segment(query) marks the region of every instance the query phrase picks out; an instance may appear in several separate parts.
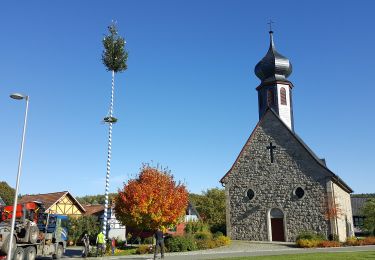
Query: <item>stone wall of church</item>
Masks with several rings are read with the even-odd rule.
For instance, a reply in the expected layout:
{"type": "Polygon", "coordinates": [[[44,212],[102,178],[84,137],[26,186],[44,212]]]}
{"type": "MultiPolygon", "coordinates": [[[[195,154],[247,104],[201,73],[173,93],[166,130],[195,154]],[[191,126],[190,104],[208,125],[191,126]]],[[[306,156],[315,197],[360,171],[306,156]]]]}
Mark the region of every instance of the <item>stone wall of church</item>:
{"type": "Polygon", "coordinates": [[[328,235],[328,222],[325,218],[325,211],[326,185],[329,175],[323,167],[317,163],[301,144],[292,135],[276,116],[271,112],[266,114],[263,120],[253,133],[240,155],[236,163],[232,168],[230,173],[223,179],[227,196],[227,222],[228,233],[232,239],[244,240],[267,241],[272,240],[272,233],[269,213],[272,208],[278,208],[284,212],[284,232],[286,241],[293,241],[300,232],[308,230],[328,235]],[[270,163],[270,152],[266,147],[271,143],[276,146],[274,153],[274,163],[270,163]],[[300,199],[293,193],[297,187],[302,187],[306,194],[300,199]],[[255,192],[254,198],[250,201],[246,194],[249,188],[255,192]]]}

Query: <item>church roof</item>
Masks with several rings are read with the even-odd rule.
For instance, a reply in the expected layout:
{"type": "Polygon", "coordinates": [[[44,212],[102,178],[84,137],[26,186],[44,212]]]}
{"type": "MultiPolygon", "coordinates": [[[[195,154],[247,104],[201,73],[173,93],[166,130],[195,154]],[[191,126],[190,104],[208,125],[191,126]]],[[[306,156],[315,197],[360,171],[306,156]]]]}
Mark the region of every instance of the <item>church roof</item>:
{"type": "Polygon", "coordinates": [[[289,59],[278,53],[275,47],[273,37],[273,31],[270,31],[270,45],[268,51],[264,57],[258,63],[255,67],[254,71],[256,75],[262,82],[262,83],[278,81],[287,81],[286,79],[292,72],[292,65],[289,59]]]}
{"type": "Polygon", "coordinates": [[[267,110],[257,124],[243,148],[233,164],[230,170],[221,178],[220,182],[224,184],[224,178],[228,176],[239,159],[243,152],[246,146],[252,139],[256,131],[259,126],[263,121],[265,117],[268,113],[272,113],[285,127],[290,133],[302,146],[318,164],[330,173],[331,175],[332,180],[338,185],[345,190],[350,193],[354,192],[353,191],[341,178],[334,173],[326,166],[325,161],[324,159],[324,161],[317,156],[300,137],[285,124],[273,109],[268,108],[267,110]]]}

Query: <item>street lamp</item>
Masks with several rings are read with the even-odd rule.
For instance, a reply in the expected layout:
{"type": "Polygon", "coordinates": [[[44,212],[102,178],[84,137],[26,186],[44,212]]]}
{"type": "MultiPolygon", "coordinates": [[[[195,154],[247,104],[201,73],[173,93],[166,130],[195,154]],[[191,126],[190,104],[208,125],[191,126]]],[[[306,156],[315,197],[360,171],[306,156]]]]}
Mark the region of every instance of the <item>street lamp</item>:
{"type": "Polygon", "coordinates": [[[22,165],[23,152],[25,136],[27,122],[27,118],[29,101],[29,96],[20,94],[19,93],[15,93],[10,95],[11,98],[16,100],[20,100],[25,99],[26,101],[26,106],[24,119],[24,123],[22,137],[20,152],[19,156],[18,173],[17,172],[16,187],[15,192],[13,209],[11,226],[9,244],[7,258],[7,260],[11,260],[12,254],[13,237],[14,235],[15,222],[17,207],[18,198],[19,182],[21,173],[22,165]]]}

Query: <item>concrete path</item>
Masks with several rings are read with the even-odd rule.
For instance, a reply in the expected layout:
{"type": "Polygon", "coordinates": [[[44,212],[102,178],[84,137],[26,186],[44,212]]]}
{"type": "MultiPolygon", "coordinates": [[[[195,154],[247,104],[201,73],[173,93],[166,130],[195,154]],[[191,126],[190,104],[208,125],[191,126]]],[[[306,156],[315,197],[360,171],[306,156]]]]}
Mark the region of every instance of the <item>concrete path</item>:
{"type": "MultiPolygon", "coordinates": [[[[336,248],[303,249],[294,247],[294,243],[277,243],[261,242],[239,241],[232,241],[231,245],[214,249],[188,252],[172,253],[166,253],[165,259],[191,260],[210,259],[215,259],[235,257],[250,256],[272,255],[293,254],[297,254],[329,252],[345,252],[368,251],[375,251],[375,246],[346,247],[336,248]]],[[[153,255],[132,255],[130,256],[113,256],[93,258],[87,258],[87,260],[103,260],[138,259],[153,259],[153,255]]],[[[69,248],[67,251],[67,256],[64,257],[64,260],[76,260],[80,258],[81,248],[69,248]]]]}

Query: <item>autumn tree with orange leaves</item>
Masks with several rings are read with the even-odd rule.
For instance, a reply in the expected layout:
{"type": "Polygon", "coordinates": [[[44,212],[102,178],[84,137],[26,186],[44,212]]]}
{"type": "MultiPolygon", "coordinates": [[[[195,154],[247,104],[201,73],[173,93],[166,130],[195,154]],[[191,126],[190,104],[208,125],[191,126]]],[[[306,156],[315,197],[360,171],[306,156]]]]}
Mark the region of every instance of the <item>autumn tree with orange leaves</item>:
{"type": "Polygon", "coordinates": [[[115,209],[117,219],[129,227],[141,230],[147,230],[152,231],[158,228],[167,228],[176,224],[183,218],[188,202],[188,193],[185,186],[179,182],[177,184],[169,171],[149,166],[144,164],[136,178],[129,180],[115,198],[115,209]]]}
{"type": "Polygon", "coordinates": [[[337,203],[337,199],[335,196],[333,199],[328,197],[329,196],[325,196],[323,200],[324,206],[324,215],[326,220],[330,220],[342,217],[344,215],[340,205],[341,204],[337,203]]]}

